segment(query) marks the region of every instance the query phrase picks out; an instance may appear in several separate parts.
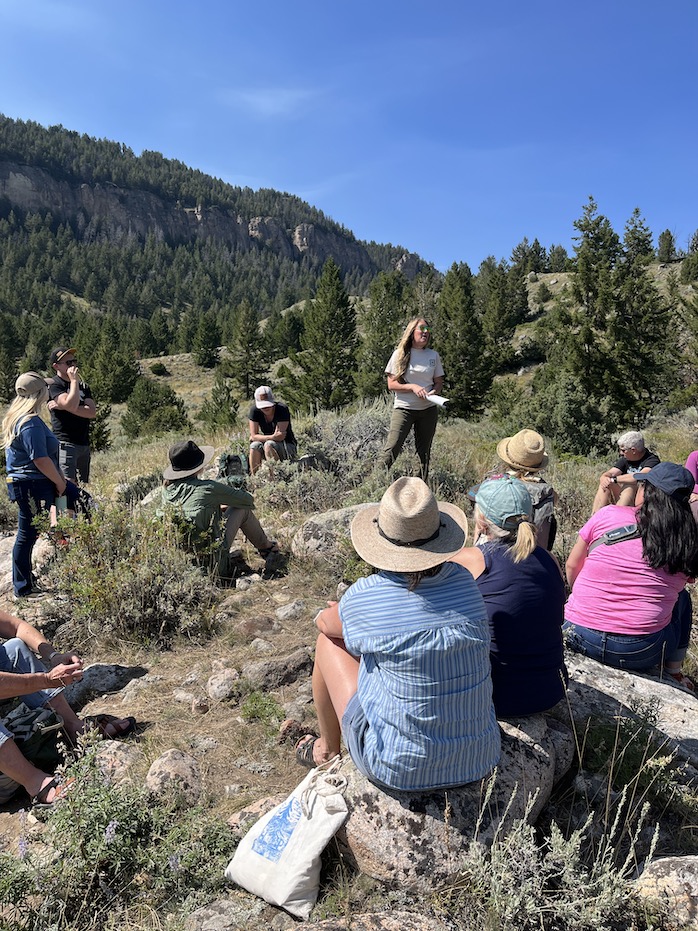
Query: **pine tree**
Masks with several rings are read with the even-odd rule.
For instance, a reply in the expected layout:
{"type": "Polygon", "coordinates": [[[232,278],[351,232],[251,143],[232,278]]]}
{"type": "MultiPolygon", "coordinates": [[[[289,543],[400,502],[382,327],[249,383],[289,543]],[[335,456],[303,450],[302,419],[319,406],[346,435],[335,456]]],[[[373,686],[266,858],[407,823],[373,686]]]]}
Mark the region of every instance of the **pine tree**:
{"type": "Polygon", "coordinates": [[[228,348],[228,356],[222,365],[222,374],[230,379],[242,398],[248,399],[252,398],[255,388],[261,383],[267,372],[269,361],[265,349],[265,342],[261,334],[258,315],[248,300],[244,300],[237,309],[233,331],[233,339],[228,348]]]}
{"type": "Polygon", "coordinates": [[[658,243],[657,259],[661,263],[670,263],[676,259],[676,246],[675,237],[668,228],[659,234],[658,243]]]}
{"type": "Polygon", "coordinates": [[[454,263],[445,276],[439,301],[438,322],[438,331],[444,335],[438,345],[446,377],[446,393],[450,400],[445,411],[455,416],[470,417],[482,410],[485,396],[492,382],[491,362],[486,351],[486,343],[480,318],[475,309],[472,275],[467,264],[454,263]]]}
{"type": "Polygon", "coordinates": [[[330,257],[325,263],[314,300],[306,304],[305,325],[302,341],[303,351],[290,360],[296,371],[295,376],[288,367],[283,367],[284,393],[297,408],[337,408],[349,402],[355,395],[354,378],[356,366],[355,355],[357,341],[355,313],[353,305],[343,286],[339,268],[330,257]]]}
{"type": "Polygon", "coordinates": [[[236,427],[238,422],[237,405],[234,389],[231,379],[225,377],[220,367],[216,371],[213,388],[210,397],[205,400],[201,408],[198,419],[212,430],[221,429],[228,430],[236,427]]]}
{"type": "Polygon", "coordinates": [[[192,346],[194,362],[205,368],[214,368],[218,361],[220,334],[213,313],[209,312],[201,313],[192,346]]]}
{"type": "Polygon", "coordinates": [[[410,290],[407,281],[399,271],[380,273],[370,285],[368,302],[364,303],[359,313],[359,328],[361,333],[356,380],[359,396],[367,398],[378,396],[385,390],[386,382],[384,370],[399,337],[401,329],[406,325],[410,290]]]}

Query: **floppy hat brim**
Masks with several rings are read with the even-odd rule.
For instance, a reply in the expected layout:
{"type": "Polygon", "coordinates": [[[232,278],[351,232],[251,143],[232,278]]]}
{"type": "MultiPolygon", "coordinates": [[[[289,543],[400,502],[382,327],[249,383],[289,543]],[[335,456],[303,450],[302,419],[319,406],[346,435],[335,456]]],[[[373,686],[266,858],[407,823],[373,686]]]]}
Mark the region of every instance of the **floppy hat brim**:
{"type": "Polygon", "coordinates": [[[391,542],[380,535],[376,519],[381,505],[373,505],[363,508],[353,519],[350,530],[352,543],[358,555],[370,565],[378,569],[397,572],[414,572],[429,569],[446,561],[459,552],[466,544],[468,531],[467,518],[461,509],[449,503],[438,503],[442,525],[436,538],[420,546],[400,546],[391,542]]]}
{"type": "Polygon", "coordinates": [[[172,465],[168,466],[163,473],[163,478],[167,480],[173,480],[185,478],[195,474],[209,464],[213,457],[215,452],[215,448],[211,446],[199,446],[200,450],[204,453],[204,458],[201,464],[192,469],[182,471],[173,469],[172,465]]]}
{"type": "Polygon", "coordinates": [[[513,457],[508,453],[508,444],[514,437],[507,437],[499,442],[496,448],[497,456],[506,464],[515,469],[529,471],[535,471],[542,470],[547,466],[549,459],[548,453],[544,453],[539,463],[533,466],[527,466],[522,463],[513,461],[513,457]]]}

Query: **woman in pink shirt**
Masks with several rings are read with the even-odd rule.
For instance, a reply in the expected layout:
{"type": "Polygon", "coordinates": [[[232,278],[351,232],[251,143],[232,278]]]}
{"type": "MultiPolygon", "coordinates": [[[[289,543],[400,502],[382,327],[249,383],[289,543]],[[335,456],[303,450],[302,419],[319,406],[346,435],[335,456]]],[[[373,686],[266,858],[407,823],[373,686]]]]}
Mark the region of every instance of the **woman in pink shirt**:
{"type": "Polygon", "coordinates": [[[635,507],[610,505],[597,511],[583,527],[567,562],[567,576],[572,592],[565,608],[565,627],[567,645],[572,649],[613,667],[640,671],[659,666],[663,672],[693,691],[693,682],[680,671],[690,638],[691,624],[691,601],[684,587],[687,581],[698,574],[698,528],[690,510],[689,497],[693,491],[694,479],[687,469],[674,463],[662,462],[648,472],[635,475],[639,483],[635,507]]]}

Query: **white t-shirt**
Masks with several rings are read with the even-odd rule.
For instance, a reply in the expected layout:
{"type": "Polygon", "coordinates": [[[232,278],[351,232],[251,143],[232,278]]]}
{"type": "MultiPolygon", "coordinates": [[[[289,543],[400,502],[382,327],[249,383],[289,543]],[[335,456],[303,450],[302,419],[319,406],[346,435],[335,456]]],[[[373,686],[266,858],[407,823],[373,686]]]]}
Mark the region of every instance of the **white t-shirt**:
{"type": "MultiPolygon", "coordinates": [[[[410,362],[403,376],[406,383],[419,385],[430,392],[434,387],[434,378],[443,376],[444,372],[438,352],[430,349],[412,349],[410,353],[410,362]]],[[[427,400],[419,397],[412,392],[395,392],[394,407],[416,410],[424,410],[433,405],[427,400]]],[[[385,369],[385,374],[396,375],[397,349],[392,355],[385,369]]]]}

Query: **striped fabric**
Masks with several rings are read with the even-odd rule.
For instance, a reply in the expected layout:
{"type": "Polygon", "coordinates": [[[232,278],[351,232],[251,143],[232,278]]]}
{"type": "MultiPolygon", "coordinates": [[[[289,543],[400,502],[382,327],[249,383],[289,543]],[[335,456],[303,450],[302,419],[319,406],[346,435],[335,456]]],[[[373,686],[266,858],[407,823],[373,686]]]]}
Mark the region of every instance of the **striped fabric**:
{"type": "Polygon", "coordinates": [[[462,567],[448,562],[435,577],[423,579],[413,593],[407,590],[408,579],[406,575],[384,572],[359,580],[344,595],[339,605],[346,647],[352,654],[361,656],[357,693],[368,722],[364,748],[364,760],[374,778],[386,786],[410,792],[467,784],[488,774],[499,759],[500,737],[492,701],[488,622],[484,603],[471,574],[462,567]]]}

